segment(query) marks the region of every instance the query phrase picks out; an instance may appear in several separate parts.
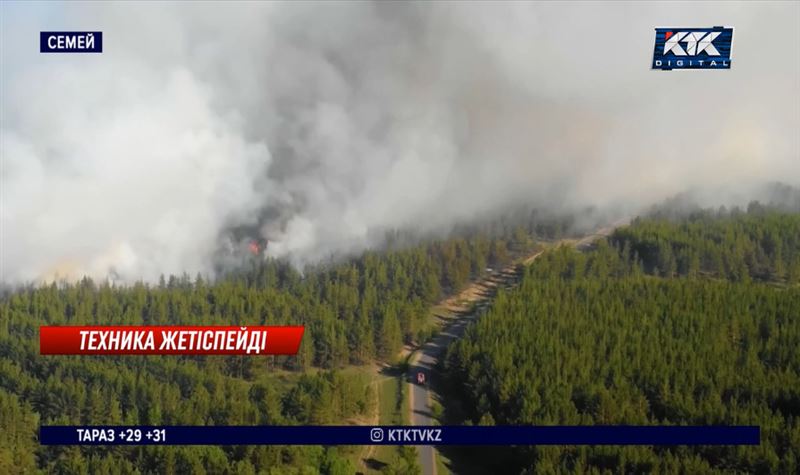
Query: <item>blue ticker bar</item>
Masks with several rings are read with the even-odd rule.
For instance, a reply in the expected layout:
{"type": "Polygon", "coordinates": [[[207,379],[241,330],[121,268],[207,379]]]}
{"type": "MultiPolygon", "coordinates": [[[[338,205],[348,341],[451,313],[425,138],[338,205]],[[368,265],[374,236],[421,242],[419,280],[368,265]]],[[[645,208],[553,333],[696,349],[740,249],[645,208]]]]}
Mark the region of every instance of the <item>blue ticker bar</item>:
{"type": "Polygon", "coordinates": [[[42,445],[758,445],[760,440],[760,427],[756,426],[40,426],[39,440],[42,445]]]}

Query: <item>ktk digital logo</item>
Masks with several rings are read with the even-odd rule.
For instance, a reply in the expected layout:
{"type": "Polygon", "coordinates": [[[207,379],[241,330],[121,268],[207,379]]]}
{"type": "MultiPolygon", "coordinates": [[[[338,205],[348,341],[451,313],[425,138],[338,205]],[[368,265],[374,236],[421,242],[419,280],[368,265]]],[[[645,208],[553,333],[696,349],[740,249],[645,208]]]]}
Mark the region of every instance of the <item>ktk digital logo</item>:
{"type": "Polygon", "coordinates": [[[668,70],[679,69],[730,69],[733,32],[733,28],[717,26],[712,28],[656,28],[655,44],[652,69],[668,70]]]}

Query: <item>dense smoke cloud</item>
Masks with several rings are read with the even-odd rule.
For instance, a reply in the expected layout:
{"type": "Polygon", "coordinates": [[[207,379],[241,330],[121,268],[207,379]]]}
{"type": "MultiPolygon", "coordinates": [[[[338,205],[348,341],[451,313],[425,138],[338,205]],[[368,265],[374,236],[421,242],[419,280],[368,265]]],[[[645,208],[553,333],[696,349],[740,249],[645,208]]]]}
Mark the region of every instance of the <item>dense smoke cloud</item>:
{"type": "Polygon", "coordinates": [[[544,3],[538,4],[263,3],[185,4],[2,4],[2,179],[0,192],[2,281],[82,276],[154,280],[162,273],[209,273],[220,247],[242,238],[229,230],[245,229],[270,239],[268,253],[302,262],[367,246],[376,229],[411,227],[436,230],[516,202],[567,209],[587,205],[635,209],[689,188],[736,189],[769,180],[800,183],[800,7],[797,3],[709,4],[544,3]],[[734,26],[733,67],[728,71],[661,72],[649,70],[655,26],[734,26]],[[38,32],[42,30],[103,30],[105,51],[99,55],[39,55],[38,32]]]}

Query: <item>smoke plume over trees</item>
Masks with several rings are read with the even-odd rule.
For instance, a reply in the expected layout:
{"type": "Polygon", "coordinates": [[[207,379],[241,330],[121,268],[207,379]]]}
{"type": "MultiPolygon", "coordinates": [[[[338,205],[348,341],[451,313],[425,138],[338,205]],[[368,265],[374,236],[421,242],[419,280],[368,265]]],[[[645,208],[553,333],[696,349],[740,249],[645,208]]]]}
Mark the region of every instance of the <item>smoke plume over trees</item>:
{"type": "Polygon", "coordinates": [[[800,111],[800,34],[797,3],[728,4],[716,2],[676,8],[674,4],[453,4],[340,3],[144,4],[107,3],[31,4],[5,2],[2,7],[2,170],[0,204],[3,282],[78,276],[155,281],[161,273],[212,273],[214,257],[221,249],[240,245],[229,230],[244,229],[269,241],[267,255],[288,256],[298,264],[375,245],[384,229],[441,230],[517,202],[567,210],[588,205],[634,209],[686,189],[733,190],[777,178],[798,185],[800,111]],[[655,26],[711,26],[721,24],[735,26],[731,71],[677,73],[648,70],[655,26]],[[92,55],[38,54],[38,32],[46,30],[103,30],[104,53],[92,55]]]}

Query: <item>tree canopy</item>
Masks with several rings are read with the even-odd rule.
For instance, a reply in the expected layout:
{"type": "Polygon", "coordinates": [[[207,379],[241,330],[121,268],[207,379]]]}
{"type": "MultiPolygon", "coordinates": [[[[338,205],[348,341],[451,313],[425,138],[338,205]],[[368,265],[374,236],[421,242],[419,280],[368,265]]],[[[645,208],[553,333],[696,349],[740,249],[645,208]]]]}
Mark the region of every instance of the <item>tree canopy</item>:
{"type": "Polygon", "coordinates": [[[623,424],[760,425],[763,432],[760,447],[685,446],[681,447],[548,447],[486,448],[475,457],[499,463],[492,468],[504,473],[565,471],[660,472],[720,472],[797,473],[800,468],[800,312],[800,289],[793,280],[774,271],[782,265],[790,266],[800,254],[800,216],[755,208],[747,213],[705,213],[677,221],[658,217],[640,218],[585,255],[565,246],[542,255],[526,272],[518,288],[499,294],[488,311],[449,351],[441,369],[448,379],[448,422],[512,424],[623,424]],[[714,267],[717,258],[724,265],[714,267]]]}

